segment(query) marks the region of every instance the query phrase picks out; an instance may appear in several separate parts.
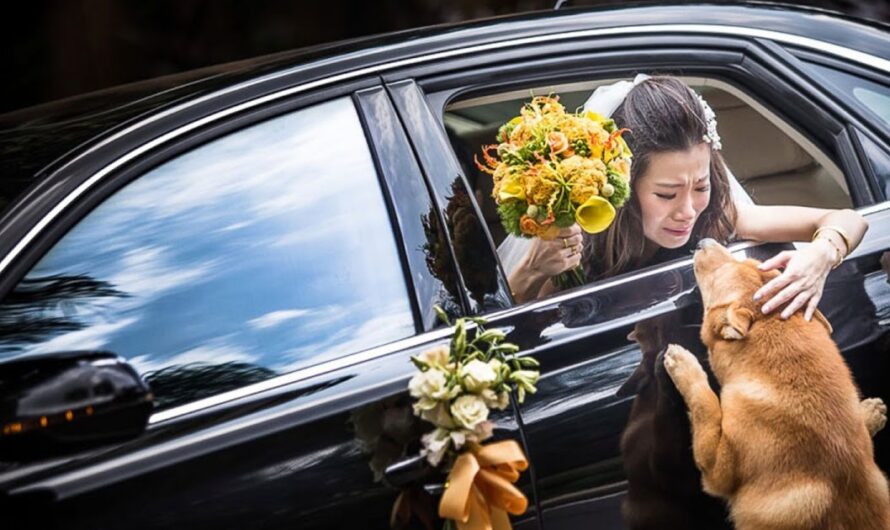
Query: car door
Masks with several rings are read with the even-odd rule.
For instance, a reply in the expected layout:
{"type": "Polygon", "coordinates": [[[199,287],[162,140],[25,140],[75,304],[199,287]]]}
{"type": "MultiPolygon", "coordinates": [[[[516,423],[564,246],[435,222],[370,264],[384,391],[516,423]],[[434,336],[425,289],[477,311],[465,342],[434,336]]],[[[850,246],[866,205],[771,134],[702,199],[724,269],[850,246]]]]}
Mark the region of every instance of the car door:
{"type": "MultiPolygon", "coordinates": [[[[890,122],[890,70],[883,62],[876,59],[864,64],[857,64],[829,54],[789,49],[790,61],[816,85],[824,87],[822,97],[836,105],[865,171],[866,181],[876,198],[875,204],[860,210],[870,224],[863,243],[845,264],[848,278],[837,282],[834,288],[835,315],[848,323],[849,341],[856,346],[845,352],[845,357],[852,369],[864,396],[878,396],[887,401],[889,392],[887,354],[888,271],[890,267],[887,238],[888,183],[890,178],[890,136],[888,129],[890,122]]],[[[890,436],[882,431],[875,437],[876,457],[884,472],[890,467],[890,436]]]]}
{"type": "MultiPolygon", "coordinates": [[[[688,256],[489,315],[494,322],[513,329],[509,336],[543,363],[539,390],[520,410],[520,420],[530,450],[543,525],[547,528],[643,528],[649,515],[662,517],[653,524],[669,525],[667,517],[681,517],[678,527],[693,528],[692,513],[704,529],[725,527],[725,508],[700,492],[699,478],[691,459],[688,426],[683,405],[660,366],[659,353],[669,341],[680,343],[704,359],[706,353],[697,336],[702,313],[688,256]],[[638,498],[664,504],[664,510],[648,512],[637,503],[621,513],[631,488],[638,498]]],[[[816,86],[800,76],[789,75],[786,53],[771,42],[702,34],[560,41],[543,46],[492,46],[485,54],[384,75],[426,172],[465,176],[462,186],[476,190],[469,176],[474,145],[463,150],[447,141],[454,132],[443,120],[444,111],[455,101],[499,101],[499,93],[518,101],[529,96],[530,90],[581,83],[592,78],[615,79],[653,71],[725,81],[773,111],[843,175],[844,203],[855,208],[872,204],[876,195],[841,115],[825,109],[816,86]]],[[[874,297],[878,277],[883,277],[874,260],[884,247],[882,214],[866,210],[872,228],[862,248],[831,276],[821,308],[835,324],[835,337],[851,364],[865,395],[884,396],[887,372],[884,324],[867,310],[852,317],[851,309],[872,306],[858,303],[874,297]],[[861,292],[854,302],[840,293],[861,292]]],[[[731,247],[736,253],[765,259],[784,247],[742,243],[731,247]]],[[[878,459],[886,464],[886,444],[878,438],[878,459]]],[[[484,213],[483,194],[476,195],[478,211],[484,213]]],[[[490,235],[496,228],[497,218],[486,224],[490,235]]],[[[804,193],[807,189],[790,187],[788,193],[804,193]]],[[[493,245],[480,250],[491,253],[493,245]]]]}
{"type": "MultiPolygon", "coordinates": [[[[23,250],[2,260],[9,266],[0,303],[0,377],[10,384],[3,362],[50,359],[68,351],[108,351],[123,358],[150,384],[156,405],[145,432],[133,439],[54,447],[54,452],[26,458],[10,453],[0,454],[0,498],[9,528],[252,528],[429,527],[435,519],[434,498],[422,488],[425,482],[442,484],[443,477],[384,477],[387,466],[418,453],[420,434],[429,428],[413,417],[406,383],[414,371],[409,357],[446,340],[451,330],[439,327],[433,308],[438,303],[455,317],[466,313],[468,302],[458,281],[441,218],[385,91],[371,78],[303,93],[287,82],[307,78],[301,71],[260,95],[254,82],[238,102],[224,99],[147,120],[148,126],[105,148],[114,158],[92,155],[93,171],[56,174],[53,190],[69,188],[62,199],[49,191],[32,195],[33,208],[53,216],[51,224],[26,216],[6,233],[26,234],[23,250]],[[258,95],[275,104],[252,106],[258,95]],[[213,125],[196,130],[195,122],[213,125]],[[97,183],[84,192],[83,182],[97,183]]],[[[510,409],[497,416],[496,438],[520,438],[510,409]]],[[[60,420],[76,423],[96,412],[67,407],[60,420]]],[[[516,526],[537,525],[534,508],[516,526]]],[[[4,429],[4,436],[22,436],[21,429],[4,429]]],[[[533,498],[527,477],[521,487],[533,498]]]]}

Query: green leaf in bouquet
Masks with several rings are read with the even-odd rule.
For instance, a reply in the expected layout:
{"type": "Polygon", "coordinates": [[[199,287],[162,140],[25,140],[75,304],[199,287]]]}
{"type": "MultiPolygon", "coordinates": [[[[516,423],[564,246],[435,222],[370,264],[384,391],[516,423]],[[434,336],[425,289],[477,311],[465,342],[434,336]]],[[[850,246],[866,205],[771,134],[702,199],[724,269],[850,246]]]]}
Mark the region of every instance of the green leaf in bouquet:
{"type": "Polygon", "coordinates": [[[519,360],[520,365],[524,367],[535,368],[540,367],[540,363],[535,359],[531,357],[520,357],[519,360]]]}
{"type": "Polygon", "coordinates": [[[498,206],[498,211],[501,222],[505,230],[509,233],[518,236],[524,236],[520,229],[520,218],[525,215],[528,207],[526,201],[519,199],[512,199],[500,203],[498,206]]]}
{"type": "Polygon", "coordinates": [[[437,305],[434,305],[434,310],[436,313],[438,318],[449,327],[452,325],[448,316],[441,306],[437,305]]]}
{"type": "Polygon", "coordinates": [[[424,371],[428,369],[429,365],[425,362],[414,356],[411,356],[410,358],[412,362],[419,370],[424,371]]]}
{"type": "Polygon", "coordinates": [[[496,140],[500,143],[508,142],[507,141],[515,128],[516,124],[512,124],[508,122],[499,128],[496,138],[496,140]]]}
{"type": "Polygon", "coordinates": [[[575,223],[576,221],[574,212],[570,209],[563,209],[563,210],[556,212],[556,218],[555,222],[559,227],[564,228],[568,227],[575,223]]]}
{"type": "Polygon", "coordinates": [[[495,345],[488,351],[491,353],[514,353],[519,351],[519,346],[515,344],[509,343],[504,343],[495,345]]]}
{"type": "Polygon", "coordinates": [[[498,342],[504,340],[506,336],[504,332],[496,329],[486,330],[478,335],[473,341],[475,343],[478,341],[487,343],[498,342]]]}
{"type": "Polygon", "coordinates": [[[578,138],[571,142],[572,147],[575,153],[576,154],[585,157],[590,157],[592,154],[589,144],[587,140],[582,138],[578,138]]]}
{"type": "Polygon", "coordinates": [[[550,149],[545,137],[541,133],[537,133],[535,137],[520,148],[517,152],[518,157],[525,162],[532,163],[536,163],[538,160],[538,156],[545,158],[549,158],[550,149]]]}
{"type": "Polygon", "coordinates": [[[518,151],[512,148],[507,144],[502,144],[498,145],[497,153],[499,158],[506,164],[511,166],[524,165],[525,161],[520,157],[518,151]]]}
{"type": "Polygon", "coordinates": [[[608,197],[609,202],[616,207],[621,207],[630,196],[631,192],[629,184],[623,177],[616,173],[610,171],[607,176],[607,183],[613,187],[613,191],[612,195],[608,197]]]}
{"type": "Polygon", "coordinates": [[[455,329],[451,344],[451,348],[454,359],[460,361],[465,353],[466,347],[466,332],[464,320],[460,318],[455,321],[455,329]]]}
{"type": "Polygon", "coordinates": [[[481,317],[464,317],[466,321],[467,320],[476,324],[481,327],[487,324],[487,320],[485,318],[481,317]]]}

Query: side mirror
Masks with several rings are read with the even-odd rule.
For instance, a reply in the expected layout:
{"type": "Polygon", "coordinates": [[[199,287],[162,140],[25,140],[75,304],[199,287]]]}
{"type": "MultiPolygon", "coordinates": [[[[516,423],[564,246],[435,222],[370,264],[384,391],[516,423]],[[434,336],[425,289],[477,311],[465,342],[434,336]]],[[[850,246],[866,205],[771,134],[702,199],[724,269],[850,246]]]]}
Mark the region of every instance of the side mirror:
{"type": "Polygon", "coordinates": [[[29,460],[92,447],[137,436],[144,431],[153,408],[153,395],[148,386],[123,358],[108,352],[75,352],[58,353],[0,363],[0,460],[13,461],[29,460]]]}

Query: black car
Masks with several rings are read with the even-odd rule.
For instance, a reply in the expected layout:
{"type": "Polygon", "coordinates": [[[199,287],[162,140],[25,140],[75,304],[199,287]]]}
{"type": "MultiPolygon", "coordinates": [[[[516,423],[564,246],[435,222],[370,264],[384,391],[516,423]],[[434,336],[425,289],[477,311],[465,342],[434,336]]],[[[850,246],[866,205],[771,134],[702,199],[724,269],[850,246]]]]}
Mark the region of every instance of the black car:
{"type": "MultiPolygon", "coordinates": [[[[864,395],[889,401],[890,229],[890,34],[886,27],[820,11],[774,6],[687,5],[556,11],[406,32],[285,54],[115,89],[0,116],[0,499],[4,528],[426,528],[442,526],[434,510],[444,477],[414,460],[425,425],[413,417],[406,383],[415,370],[408,357],[447,341],[451,331],[437,320],[434,305],[454,316],[483,316],[542,364],[538,393],[498,414],[495,438],[519,440],[531,463],[518,484],[529,500],[529,510],[512,520],[516,528],[644,528],[627,492],[647,490],[681,512],[724,519],[723,506],[702,495],[685,441],[689,428],[674,401],[666,430],[630,430],[647,388],[670,393],[652,355],[668,340],[694,348],[702,311],[688,256],[521,305],[514,303],[495,249],[504,236],[490,193],[491,182],[471,160],[531,95],[557,93],[568,109],[580,105],[595,86],[642,72],[675,74],[699,91],[716,110],[727,162],[755,202],[857,209],[871,225],[863,244],[830,276],[820,305],[864,395]]],[[[783,246],[737,242],[732,251],[763,259],[783,246]]],[[[877,461],[890,472],[890,433],[875,437],[877,461]]]]}

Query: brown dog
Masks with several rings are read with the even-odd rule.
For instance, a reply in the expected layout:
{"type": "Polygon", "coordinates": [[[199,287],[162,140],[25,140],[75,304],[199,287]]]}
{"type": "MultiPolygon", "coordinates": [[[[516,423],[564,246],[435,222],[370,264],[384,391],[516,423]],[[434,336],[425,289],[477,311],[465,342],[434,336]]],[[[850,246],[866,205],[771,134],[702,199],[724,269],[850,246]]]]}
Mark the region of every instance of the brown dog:
{"type": "Polygon", "coordinates": [[[722,388],[719,399],[711,389],[704,371],[694,356],[675,344],[666,352],[664,365],[690,410],[693,438],[693,453],[705,491],[729,500],[732,519],[739,530],[801,529],[890,530],[890,493],[886,479],[874,462],[870,432],[886,422],[886,409],[878,399],[861,402],[850,373],[830,335],[830,326],[820,313],[810,322],[797,313],[787,320],[781,320],[776,312],[766,316],[752,299],[754,293],[777,272],[759,272],[756,260],[738,261],[723,247],[711,240],[702,242],[694,258],[694,272],[701,291],[705,314],[701,331],[703,343],[708,347],[711,367],[722,388]]]}

